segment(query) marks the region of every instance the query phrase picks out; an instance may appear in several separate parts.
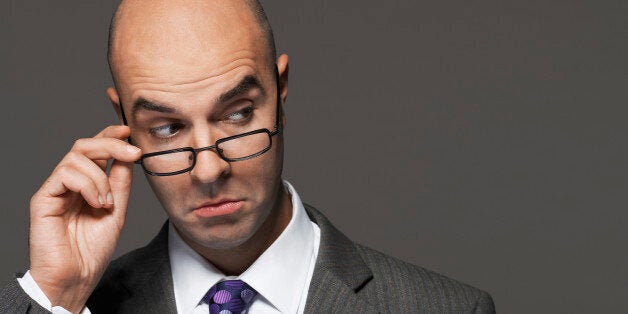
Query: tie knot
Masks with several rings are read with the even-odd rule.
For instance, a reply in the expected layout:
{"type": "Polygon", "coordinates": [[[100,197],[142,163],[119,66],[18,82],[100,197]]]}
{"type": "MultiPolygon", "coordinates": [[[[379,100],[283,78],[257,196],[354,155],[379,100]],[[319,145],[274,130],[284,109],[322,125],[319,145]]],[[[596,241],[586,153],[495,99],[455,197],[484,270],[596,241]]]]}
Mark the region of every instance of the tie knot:
{"type": "Polygon", "coordinates": [[[244,312],[257,293],[254,289],[244,282],[240,280],[226,280],[218,283],[212,287],[205,296],[203,300],[209,304],[210,314],[239,314],[244,312]]]}

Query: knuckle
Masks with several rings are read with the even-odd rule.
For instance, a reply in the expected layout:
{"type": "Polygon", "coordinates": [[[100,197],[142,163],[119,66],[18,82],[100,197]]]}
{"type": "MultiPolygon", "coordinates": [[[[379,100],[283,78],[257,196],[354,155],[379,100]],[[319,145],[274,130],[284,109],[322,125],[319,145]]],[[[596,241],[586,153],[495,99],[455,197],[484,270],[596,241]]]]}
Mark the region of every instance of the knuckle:
{"type": "Polygon", "coordinates": [[[64,164],[65,165],[60,165],[55,171],[52,177],[51,175],[50,181],[55,180],[59,180],[63,182],[67,182],[65,181],[70,180],[76,181],[81,179],[76,177],[74,168],[72,166],[64,164]]]}
{"type": "Polygon", "coordinates": [[[78,149],[85,145],[85,139],[83,138],[80,139],[77,139],[74,143],[73,148],[78,149]]]}
{"type": "Polygon", "coordinates": [[[97,178],[94,180],[97,186],[102,190],[107,190],[109,185],[108,179],[107,175],[103,172],[102,171],[97,174],[97,178]]]}
{"type": "Polygon", "coordinates": [[[69,173],[70,169],[70,168],[68,165],[62,164],[58,166],[53,173],[53,175],[56,175],[60,177],[64,177],[69,173]]]}
{"type": "Polygon", "coordinates": [[[30,197],[29,203],[29,207],[31,208],[35,207],[33,206],[38,202],[39,196],[37,192],[30,197]]]}
{"type": "Polygon", "coordinates": [[[66,160],[66,162],[73,163],[74,163],[78,162],[79,158],[79,154],[73,151],[71,151],[67,153],[65,158],[66,160]]]}

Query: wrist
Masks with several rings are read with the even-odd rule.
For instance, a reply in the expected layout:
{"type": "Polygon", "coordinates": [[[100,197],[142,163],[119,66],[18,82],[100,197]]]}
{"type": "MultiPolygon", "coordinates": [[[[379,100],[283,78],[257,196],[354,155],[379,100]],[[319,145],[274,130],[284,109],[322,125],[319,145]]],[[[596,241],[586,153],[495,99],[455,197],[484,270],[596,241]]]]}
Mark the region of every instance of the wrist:
{"type": "Polygon", "coordinates": [[[52,307],[59,306],[72,313],[80,313],[84,307],[94,287],[95,286],[86,282],[88,281],[72,280],[67,281],[61,280],[48,280],[49,277],[45,276],[40,276],[37,269],[31,269],[30,272],[31,276],[41,291],[43,292],[50,302],[52,307]]]}

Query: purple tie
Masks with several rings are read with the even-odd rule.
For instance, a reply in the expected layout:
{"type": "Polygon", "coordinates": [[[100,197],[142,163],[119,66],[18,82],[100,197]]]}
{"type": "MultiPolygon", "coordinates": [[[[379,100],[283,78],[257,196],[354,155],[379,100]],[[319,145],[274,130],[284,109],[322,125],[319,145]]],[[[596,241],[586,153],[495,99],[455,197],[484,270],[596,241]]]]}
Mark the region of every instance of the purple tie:
{"type": "Polygon", "coordinates": [[[237,314],[244,313],[250,304],[251,300],[256,296],[257,292],[251,287],[241,280],[227,280],[218,283],[211,288],[204,297],[203,300],[209,304],[209,314],[237,314]]]}

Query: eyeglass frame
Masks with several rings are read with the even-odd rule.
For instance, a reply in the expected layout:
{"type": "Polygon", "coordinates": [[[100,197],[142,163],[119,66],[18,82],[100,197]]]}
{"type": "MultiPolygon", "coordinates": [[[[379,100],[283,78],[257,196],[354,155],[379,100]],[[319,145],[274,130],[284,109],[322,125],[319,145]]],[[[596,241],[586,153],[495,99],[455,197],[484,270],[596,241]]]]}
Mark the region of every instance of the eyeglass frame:
{"type": "MultiPolygon", "coordinates": [[[[195,167],[197,159],[197,153],[208,150],[214,150],[222,160],[229,162],[233,162],[251,159],[260,156],[272,148],[272,137],[280,133],[282,124],[280,124],[281,108],[279,78],[279,74],[277,66],[275,64],[275,76],[277,92],[276,111],[276,120],[273,131],[271,131],[266,128],[262,128],[216,140],[215,144],[210,146],[200,148],[186,147],[179,148],[142,154],[139,160],[138,160],[133,163],[142,165],[144,172],[152,176],[169,176],[176,175],[191,171],[195,167]],[[227,141],[251,135],[257,134],[259,133],[264,133],[268,134],[269,140],[269,145],[261,151],[251,155],[238,158],[227,158],[217,146],[227,141]],[[144,164],[143,160],[150,157],[180,152],[184,152],[186,151],[191,152],[193,157],[191,166],[185,169],[173,172],[163,173],[158,173],[148,170],[144,164]]],[[[128,122],[121,101],[120,102],[120,107],[121,115],[124,125],[128,127],[128,122]]],[[[127,139],[130,144],[133,144],[130,135],[127,139]]]]}

